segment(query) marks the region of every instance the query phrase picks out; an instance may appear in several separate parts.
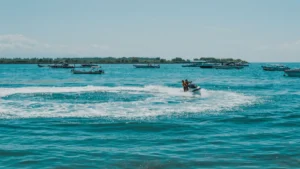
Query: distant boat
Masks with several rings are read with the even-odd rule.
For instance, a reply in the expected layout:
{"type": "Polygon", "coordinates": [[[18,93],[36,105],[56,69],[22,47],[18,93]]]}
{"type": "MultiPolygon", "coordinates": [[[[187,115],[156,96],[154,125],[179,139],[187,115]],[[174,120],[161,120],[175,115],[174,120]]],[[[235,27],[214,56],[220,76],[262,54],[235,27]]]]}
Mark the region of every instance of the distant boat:
{"type": "Polygon", "coordinates": [[[54,68],[75,68],[75,65],[70,65],[66,63],[61,63],[59,64],[49,65],[49,67],[54,68]]]}
{"type": "Polygon", "coordinates": [[[277,65],[279,64],[275,65],[262,66],[263,70],[268,71],[285,71],[291,69],[289,67],[282,65],[277,65]]]}
{"type": "Polygon", "coordinates": [[[38,67],[48,67],[50,65],[44,65],[38,64],[38,67]]]}
{"type": "Polygon", "coordinates": [[[99,66],[92,66],[90,70],[88,71],[82,70],[78,70],[72,69],[72,71],[70,71],[74,74],[104,74],[104,70],[101,70],[99,66]]]}
{"type": "Polygon", "coordinates": [[[204,63],[199,67],[205,69],[211,69],[215,67],[213,66],[217,66],[221,64],[213,63],[204,63]]]}
{"type": "Polygon", "coordinates": [[[97,66],[99,65],[90,63],[88,64],[81,64],[81,67],[88,67],[97,66]]]}
{"type": "Polygon", "coordinates": [[[240,65],[239,65],[233,62],[229,62],[231,63],[221,64],[223,65],[217,65],[213,67],[216,69],[242,69],[245,67],[240,65]]]}
{"type": "Polygon", "coordinates": [[[300,77],[300,68],[296,69],[291,69],[283,71],[285,72],[285,75],[292,77],[300,77]]]}
{"type": "Polygon", "coordinates": [[[199,67],[205,63],[207,62],[205,61],[200,61],[202,60],[198,61],[195,61],[188,64],[182,65],[182,67],[199,67]]]}
{"type": "Polygon", "coordinates": [[[136,68],[160,68],[160,65],[144,64],[139,64],[141,65],[132,65],[136,68]]]}

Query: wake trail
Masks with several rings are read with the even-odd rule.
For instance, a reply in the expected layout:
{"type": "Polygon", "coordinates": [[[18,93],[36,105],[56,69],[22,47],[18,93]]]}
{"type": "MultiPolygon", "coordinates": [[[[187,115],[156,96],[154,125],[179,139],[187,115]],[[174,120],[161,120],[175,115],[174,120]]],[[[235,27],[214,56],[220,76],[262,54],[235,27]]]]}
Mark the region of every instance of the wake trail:
{"type": "Polygon", "coordinates": [[[0,106],[0,118],[11,118],[62,117],[92,117],[135,118],[155,117],[156,116],[189,113],[215,113],[235,109],[244,106],[250,105],[256,102],[257,98],[253,96],[248,96],[238,93],[227,91],[201,90],[201,95],[194,95],[191,93],[185,92],[180,88],[161,86],[151,86],[138,87],[116,86],[118,87],[95,86],[73,87],[34,87],[12,88],[0,88],[0,95],[2,104],[0,106]],[[46,93],[83,93],[86,92],[108,92],[115,93],[118,95],[126,94],[129,98],[135,94],[150,94],[151,96],[139,100],[127,101],[114,101],[114,97],[108,101],[100,103],[87,103],[83,104],[77,103],[65,103],[61,101],[52,100],[44,102],[31,100],[33,96],[28,96],[24,99],[20,101],[16,100],[3,100],[3,97],[21,94],[46,93]]]}

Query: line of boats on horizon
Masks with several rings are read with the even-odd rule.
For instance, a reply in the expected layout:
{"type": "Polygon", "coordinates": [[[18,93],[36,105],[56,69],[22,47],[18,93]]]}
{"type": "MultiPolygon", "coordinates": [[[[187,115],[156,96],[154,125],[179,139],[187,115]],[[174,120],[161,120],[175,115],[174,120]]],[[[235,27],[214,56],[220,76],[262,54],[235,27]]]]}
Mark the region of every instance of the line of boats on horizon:
{"type": "Polygon", "coordinates": [[[262,66],[263,70],[268,71],[283,71],[285,73],[284,76],[295,77],[300,77],[300,68],[296,68],[292,69],[289,67],[284,65],[278,64],[274,64],[270,65],[266,65],[262,66]]]}
{"type": "MultiPolygon", "coordinates": [[[[197,67],[209,69],[209,68],[222,69],[241,69],[250,65],[247,63],[237,63],[233,62],[225,63],[208,63],[205,61],[197,61],[187,64],[181,66],[184,67],[197,67]]],[[[132,65],[136,68],[160,68],[160,65],[158,64],[134,64],[136,65],[132,65]]]]}
{"type": "MultiPolygon", "coordinates": [[[[100,69],[101,67],[96,64],[88,63],[90,64],[82,64],[79,66],[69,64],[65,63],[60,63],[58,64],[46,65],[42,65],[38,64],[38,67],[62,68],[71,68],[72,70],[71,72],[74,74],[103,74],[104,70],[100,69]],[[92,68],[88,71],[84,70],[77,70],[74,68],[92,68]]],[[[181,66],[184,67],[199,67],[205,69],[242,69],[249,66],[249,64],[247,63],[242,62],[238,63],[233,62],[225,63],[209,63],[205,61],[195,61],[191,63],[183,65],[181,66]]],[[[296,77],[300,77],[300,68],[298,68],[292,69],[284,65],[276,64],[272,64],[274,65],[266,65],[262,66],[262,69],[266,71],[283,71],[285,72],[284,76],[296,77]]],[[[153,64],[147,63],[149,64],[134,64],[133,66],[136,68],[160,68],[160,64],[153,64]]]]}
{"type": "MultiPolygon", "coordinates": [[[[194,62],[186,65],[182,65],[182,67],[197,67],[204,68],[227,69],[242,69],[245,67],[249,66],[249,64],[247,63],[241,63],[243,62],[237,63],[232,62],[228,63],[208,63],[205,61],[196,61],[194,62]]],[[[284,71],[284,76],[296,77],[300,77],[300,68],[296,68],[292,69],[290,67],[283,65],[277,64],[273,64],[271,65],[266,65],[262,66],[263,70],[268,71],[284,71]]]]}
{"type": "MultiPolygon", "coordinates": [[[[237,63],[233,62],[225,63],[208,63],[205,61],[195,61],[189,64],[182,65],[182,67],[199,67],[205,69],[242,69],[249,66],[249,63],[241,63],[243,62],[237,63]]],[[[285,72],[284,76],[296,77],[300,77],[300,68],[298,68],[292,69],[284,65],[272,64],[274,65],[270,65],[262,66],[263,70],[268,71],[283,71],[285,72]]],[[[134,67],[139,68],[160,68],[160,66],[158,63],[157,65],[151,64],[140,64],[138,65],[133,65],[134,67]]]]}
{"type": "Polygon", "coordinates": [[[184,67],[198,67],[208,69],[213,69],[211,68],[220,69],[241,69],[250,65],[247,63],[238,62],[240,63],[233,62],[223,63],[210,63],[205,61],[199,60],[200,61],[195,61],[191,63],[183,65],[181,66],[184,67]]]}
{"type": "Polygon", "coordinates": [[[39,64],[38,63],[38,67],[43,67],[58,68],[88,68],[94,66],[99,66],[96,64],[91,64],[93,63],[85,64],[79,64],[81,65],[76,67],[74,63],[74,65],[62,62],[58,64],[45,65],[39,64]]]}

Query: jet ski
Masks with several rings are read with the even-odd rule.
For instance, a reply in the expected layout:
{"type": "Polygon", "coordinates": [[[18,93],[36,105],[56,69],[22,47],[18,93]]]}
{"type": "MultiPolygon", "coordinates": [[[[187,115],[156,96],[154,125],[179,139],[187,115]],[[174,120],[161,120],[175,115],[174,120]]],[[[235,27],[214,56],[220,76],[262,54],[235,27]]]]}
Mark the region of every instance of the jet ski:
{"type": "Polygon", "coordinates": [[[196,85],[197,84],[190,83],[188,86],[188,91],[194,93],[200,93],[201,87],[196,85]]]}

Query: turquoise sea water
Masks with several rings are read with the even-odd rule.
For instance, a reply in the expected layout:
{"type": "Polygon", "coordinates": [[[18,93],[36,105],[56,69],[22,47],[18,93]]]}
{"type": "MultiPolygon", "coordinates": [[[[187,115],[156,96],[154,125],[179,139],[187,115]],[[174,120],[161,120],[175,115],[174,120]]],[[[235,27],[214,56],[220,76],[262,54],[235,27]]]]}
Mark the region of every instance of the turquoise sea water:
{"type": "MultiPolygon", "coordinates": [[[[39,68],[35,65],[0,65],[0,168],[163,168],[296,168],[300,168],[300,78],[283,77],[283,72],[266,72],[261,69],[261,64],[255,63],[241,70],[223,70],[192,68],[183,68],[179,65],[161,65],[161,69],[136,69],[131,65],[101,65],[106,73],[102,75],[72,75],[69,69],[61,69],[39,68]],[[201,96],[183,92],[181,85],[181,79],[188,79],[202,86],[201,96]]],[[[300,64],[288,64],[292,67],[300,67],[300,64]]]]}

